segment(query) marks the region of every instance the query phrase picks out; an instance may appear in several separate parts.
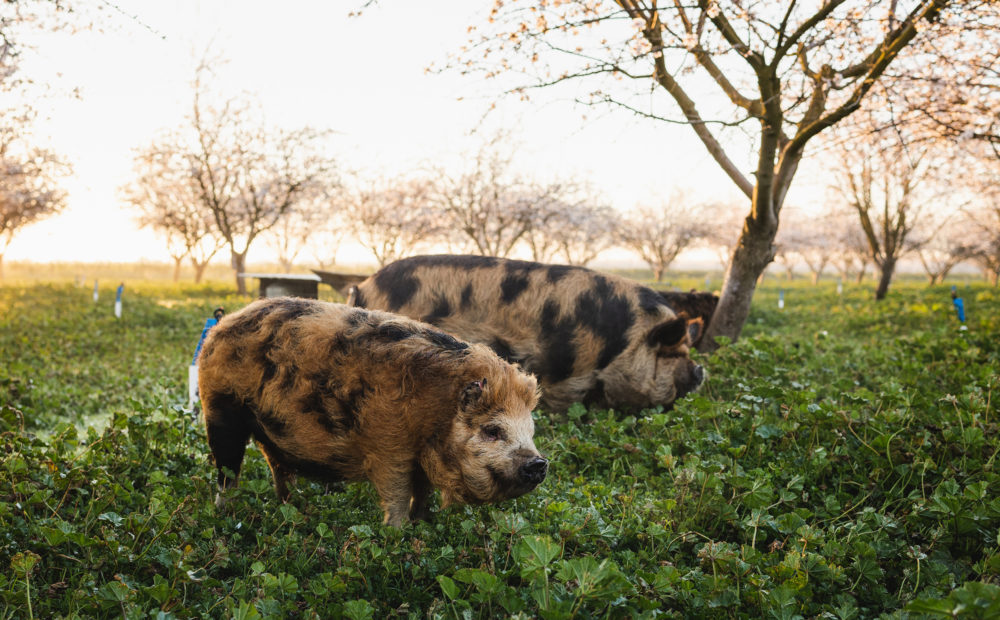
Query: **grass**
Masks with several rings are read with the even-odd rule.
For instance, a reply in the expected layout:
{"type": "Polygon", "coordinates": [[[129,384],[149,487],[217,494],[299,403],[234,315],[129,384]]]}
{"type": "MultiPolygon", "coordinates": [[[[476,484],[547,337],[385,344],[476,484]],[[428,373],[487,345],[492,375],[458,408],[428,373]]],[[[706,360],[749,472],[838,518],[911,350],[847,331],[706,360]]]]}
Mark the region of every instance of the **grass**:
{"type": "Polygon", "coordinates": [[[704,388],[669,411],[648,410],[633,416],[575,406],[565,417],[537,413],[536,444],[553,460],[550,476],[534,494],[498,506],[448,509],[432,521],[398,529],[381,526],[376,494],[367,483],[337,489],[300,479],[289,504],[277,503],[261,454],[249,449],[243,482],[226,512],[213,508],[214,474],[198,419],[186,410],[186,370],[204,320],[218,304],[233,310],[243,304],[228,283],[199,286],[129,282],[122,318],[114,319],[112,286],[94,304],[89,287],[32,283],[0,286],[0,553],[0,618],[103,617],[145,618],[628,617],[790,618],[951,617],[983,618],[1000,616],[1000,477],[997,473],[1000,346],[1000,290],[963,284],[969,325],[960,331],[945,287],[898,284],[884,303],[871,302],[869,289],[767,281],[760,290],[742,339],[703,359],[710,376],[704,388]],[[779,286],[787,305],[777,308],[779,286]]]}

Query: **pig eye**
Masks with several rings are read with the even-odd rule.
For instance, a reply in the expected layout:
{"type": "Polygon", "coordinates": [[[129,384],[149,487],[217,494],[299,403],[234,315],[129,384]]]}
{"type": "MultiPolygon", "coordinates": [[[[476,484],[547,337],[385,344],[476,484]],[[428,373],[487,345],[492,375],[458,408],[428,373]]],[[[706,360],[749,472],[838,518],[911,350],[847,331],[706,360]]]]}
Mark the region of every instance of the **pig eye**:
{"type": "Polygon", "coordinates": [[[496,425],[483,426],[481,431],[483,438],[488,441],[498,441],[504,439],[504,434],[502,428],[496,425]]]}

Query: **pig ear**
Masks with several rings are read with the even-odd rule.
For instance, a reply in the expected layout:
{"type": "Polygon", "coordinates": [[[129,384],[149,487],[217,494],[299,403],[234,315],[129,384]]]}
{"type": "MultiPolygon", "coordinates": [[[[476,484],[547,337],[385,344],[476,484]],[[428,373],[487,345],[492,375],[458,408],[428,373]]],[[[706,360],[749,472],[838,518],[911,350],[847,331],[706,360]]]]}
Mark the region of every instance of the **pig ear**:
{"type": "Polygon", "coordinates": [[[704,327],[703,319],[701,317],[697,317],[688,321],[687,326],[687,330],[690,343],[696,343],[701,335],[704,327]]]}
{"type": "Polygon", "coordinates": [[[487,383],[486,377],[483,379],[471,382],[462,390],[461,399],[462,405],[465,407],[472,405],[480,399],[487,383]]]}
{"type": "Polygon", "coordinates": [[[686,318],[682,316],[678,316],[655,326],[649,333],[647,337],[647,343],[653,348],[668,347],[679,345],[687,334],[687,322],[686,318]]]}

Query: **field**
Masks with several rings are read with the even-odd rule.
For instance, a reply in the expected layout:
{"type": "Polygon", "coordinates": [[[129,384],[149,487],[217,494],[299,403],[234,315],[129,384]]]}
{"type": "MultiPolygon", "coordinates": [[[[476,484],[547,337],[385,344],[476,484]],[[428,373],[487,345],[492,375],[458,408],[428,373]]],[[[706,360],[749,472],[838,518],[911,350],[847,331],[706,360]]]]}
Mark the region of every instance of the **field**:
{"type": "Polygon", "coordinates": [[[966,330],[960,330],[946,288],[898,283],[880,305],[871,301],[870,286],[845,288],[768,281],[760,289],[743,339],[702,360],[710,375],[704,388],[669,411],[649,410],[635,416],[576,407],[563,417],[537,412],[536,444],[553,460],[549,478],[531,495],[494,507],[447,509],[428,522],[397,529],[383,526],[374,490],[366,483],[334,488],[300,479],[287,505],[277,503],[264,460],[251,448],[239,489],[226,512],[214,509],[214,472],[196,413],[186,411],[186,370],[206,316],[219,304],[233,311],[248,301],[233,296],[232,285],[129,284],[122,319],[114,319],[110,285],[95,305],[90,288],[63,284],[0,284],[0,618],[178,618],[327,618],[646,617],[751,618],[1000,617],[1000,487],[997,401],[1000,397],[1000,290],[960,284],[969,317],[966,330]],[[785,309],[777,308],[778,286],[784,287],[785,309]]]}

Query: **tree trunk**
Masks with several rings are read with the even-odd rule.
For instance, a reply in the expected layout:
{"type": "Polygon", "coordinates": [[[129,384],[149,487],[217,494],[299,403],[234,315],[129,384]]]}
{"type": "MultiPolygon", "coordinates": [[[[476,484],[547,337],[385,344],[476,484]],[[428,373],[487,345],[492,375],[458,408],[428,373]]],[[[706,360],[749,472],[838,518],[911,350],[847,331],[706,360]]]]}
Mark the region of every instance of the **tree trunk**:
{"type": "Polygon", "coordinates": [[[958,262],[953,263],[955,264],[949,264],[938,274],[937,283],[943,285],[945,280],[953,269],[957,266],[958,262]]]}
{"type": "Polygon", "coordinates": [[[813,271],[811,281],[814,286],[818,284],[820,278],[821,272],[819,271],[813,271]]]}
{"type": "Polygon", "coordinates": [[[240,275],[245,272],[246,250],[241,253],[231,250],[231,262],[236,279],[237,291],[239,295],[246,295],[247,292],[245,279],[240,275]]]}
{"type": "Polygon", "coordinates": [[[863,281],[867,270],[867,264],[863,263],[859,269],[856,276],[855,282],[860,285],[863,281]]]}
{"type": "Polygon", "coordinates": [[[879,283],[875,294],[875,298],[877,301],[885,298],[887,294],[891,280],[893,276],[895,265],[895,259],[886,259],[880,267],[881,273],[879,283]]]}
{"type": "Polygon", "coordinates": [[[192,259],[192,263],[195,271],[195,275],[194,280],[195,284],[199,284],[201,281],[208,264],[208,260],[200,263],[192,259]]]}
{"type": "Polygon", "coordinates": [[[658,283],[661,283],[663,278],[664,270],[662,267],[653,267],[655,281],[658,283]]]}
{"type": "Polygon", "coordinates": [[[179,282],[182,263],[184,256],[174,256],[173,282],[179,282]]]}
{"type": "Polygon", "coordinates": [[[724,277],[719,301],[705,334],[698,348],[703,351],[714,351],[718,346],[716,336],[724,336],[733,341],[737,340],[749,314],[751,304],[758,280],[774,257],[774,248],[773,241],[777,231],[777,224],[752,224],[748,221],[744,226],[740,238],[732,255],[724,277]]]}

